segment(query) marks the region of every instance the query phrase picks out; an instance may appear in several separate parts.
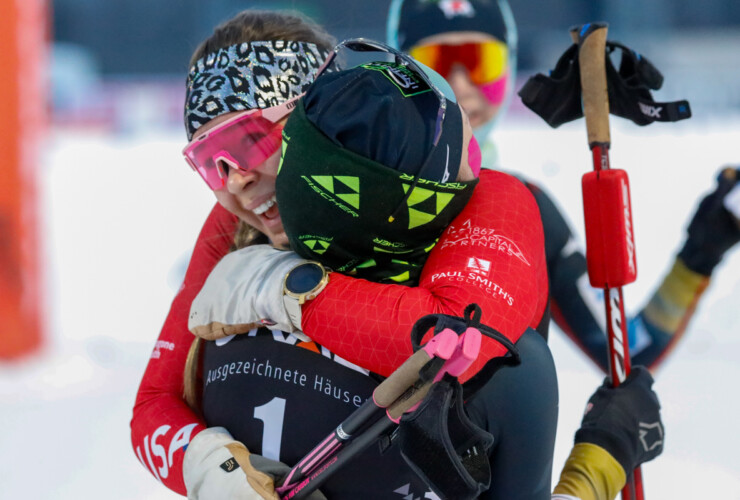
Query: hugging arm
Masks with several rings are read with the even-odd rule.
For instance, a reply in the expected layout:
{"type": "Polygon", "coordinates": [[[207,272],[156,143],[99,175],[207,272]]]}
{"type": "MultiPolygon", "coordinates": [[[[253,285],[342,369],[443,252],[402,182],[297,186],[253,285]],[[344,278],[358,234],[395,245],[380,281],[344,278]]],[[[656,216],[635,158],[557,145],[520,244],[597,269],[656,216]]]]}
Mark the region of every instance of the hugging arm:
{"type": "MultiPolygon", "coordinates": [[[[528,327],[537,327],[547,307],[547,280],[544,257],[542,227],[537,207],[531,195],[519,181],[507,174],[494,171],[484,171],[471,199],[465,208],[445,231],[426,262],[418,287],[372,283],[332,272],[328,285],[318,297],[303,306],[302,328],[305,333],[331,351],[374,372],[387,376],[412,353],[408,334],[415,321],[424,314],[439,313],[460,315],[467,304],[474,302],[479,304],[483,312],[482,321],[516,341],[528,327]]],[[[477,371],[488,358],[503,355],[505,349],[487,338],[481,348],[482,356],[461,379],[477,371]]]]}
{"type": "Polygon", "coordinates": [[[191,439],[206,427],[204,420],[186,404],[183,398],[184,374],[185,361],[194,338],[187,328],[190,305],[211,270],[233,242],[236,219],[223,209],[220,205],[216,205],[210,214],[199,236],[183,283],[173,302],[149,361],[138,390],[131,423],[131,440],[137,457],[147,470],[170,489],[185,495],[182,471],[184,452],[191,439]]]}
{"type": "MultiPolygon", "coordinates": [[[[476,303],[482,308],[482,322],[499,331],[513,341],[517,341],[527,327],[540,327],[547,310],[547,281],[542,226],[537,206],[531,194],[521,182],[505,173],[485,170],[467,205],[445,230],[426,261],[417,287],[375,283],[330,272],[327,286],[313,299],[303,304],[300,322],[293,325],[338,356],[376,373],[387,376],[413,352],[408,334],[419,317],[439,313],[459,316],[468,304],[476,303]]],[[[234,325],[249,325],[266,318],[276,322],[272,329],[285,329],[287,312],[283,304],[282,283],[286,273],[286,256],[294,253],[258,245],[239,250],[220,262],[193,303],[190,330],[204,338],[202,331],[220,336],[225,332],[242,333],[248,330],[234,331],[234,325]]],[[[463,376],[462,381],[479,370],[488,359],[503,355],[506,348],[486,337],[483,343],[480,357],[463,376]]]]}

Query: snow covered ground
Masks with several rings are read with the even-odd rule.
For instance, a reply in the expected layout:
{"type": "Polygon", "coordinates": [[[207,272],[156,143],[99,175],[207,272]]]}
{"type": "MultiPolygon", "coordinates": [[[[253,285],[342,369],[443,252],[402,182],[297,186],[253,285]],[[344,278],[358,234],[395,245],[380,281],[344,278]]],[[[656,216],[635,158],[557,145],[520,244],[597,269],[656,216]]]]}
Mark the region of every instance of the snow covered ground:
{"type": "MultiPolygon", "coordinates": [[[[40,167],[47,262],[49,337],[44,353],[23,363],[0,366],[0,499],[165,499],[178,497],[158,484],[138,462],[130,446],[128,425],[135,392],[192,245],[213,201],[212,195],[181,159],[182,132],[140,131],[121,136],[54,131],[44,164],[40,167]]],[[[722,263],[684,340],[656,376],[667,434],[664,455],[643,467],[647,497],[651,500],[685,498],[740,499],[740,434],[735,426],[740,400],[734,388],[740,378],[740,252],[734,252],[722,263]]],[[[740,129],[740,118],[697,117],[686,122],[639,128],[616,118],[612,120],[612,166],[630,172],[639,274],[637,282],[624,288],[628,311],[635,312],[646,301],[679,246],[687,220],[700,196],[711,189],[719,166],[739,159],[735,146],[740,129]]],[[[510,119],[498,134],[503,165],[540,181],[557,199],[578,235],[583,235],[579,176],[592,168],[582,120],[553,131],[540,122],[522,117],[510,119]]],[[[586,400],[602,378],[559,332],[553,331],[551,345],[558,368],[561,408],[555,467],[557,471],[567,455],[586,400]]]]}

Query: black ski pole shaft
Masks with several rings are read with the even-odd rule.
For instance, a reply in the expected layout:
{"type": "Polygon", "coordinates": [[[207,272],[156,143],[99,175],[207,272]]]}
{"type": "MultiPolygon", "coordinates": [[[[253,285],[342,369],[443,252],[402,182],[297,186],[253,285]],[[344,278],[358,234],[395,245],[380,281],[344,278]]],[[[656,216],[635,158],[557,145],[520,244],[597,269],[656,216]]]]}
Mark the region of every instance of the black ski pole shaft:
{"type": "Polygon", "coordinates": [[[384,416],[348,444],[326,460],[291,490],[282,496],[282,500],[300,500],[305,498],[322,485],[325,481],[353,458],[375,443],[381,435],[397,424],[390,419],[384,416]]]}
{"type": "MultiPolygon", "coordinates": [[[[366,442],[368,435],[379,421],[397,422],[403,414],[423,398],[431,386],[432,380],[421,380],[419,375],[427,364],[433,374],[440,370],[455,348],[457,336],[452,331],[435,337],[410,357],[374,390],[372,397],[350,415],[333,431],[296,464],[286,476],[279,490],[283,499],[294,498],[298,489],[303,490],[311,477],[317,476],[316,471],[321,469],[322,482],[337,466],[326,467],[335,462],[335,457],[342,453],[344,448],[351,446],[356,449],[355,441],[366,442]],[[438,357],[442,352],[447,352],[446,357],[438,357]],[[437,347],[441,352],[434,351],[437,347]]],[[[306,495],[319,486],[313,486],[306,495]]],[[[378,436],[370,434],[370,439],[374,439],[378,436]]],[[[341,457],[348,458],[345,452],[341,457]]]]}

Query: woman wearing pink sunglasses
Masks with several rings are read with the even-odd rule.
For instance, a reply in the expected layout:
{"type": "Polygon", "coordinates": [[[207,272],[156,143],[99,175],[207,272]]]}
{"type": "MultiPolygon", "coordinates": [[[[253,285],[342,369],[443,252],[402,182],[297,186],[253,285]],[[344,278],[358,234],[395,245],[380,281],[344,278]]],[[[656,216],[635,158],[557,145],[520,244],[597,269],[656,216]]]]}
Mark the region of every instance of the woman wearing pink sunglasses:
{"type": "MultiPolygon", "coordinates": [[[[258,242],[272,241],[276,245],[287,244],[275,201],[275,178],[279,157],[279,134],[288,110],[278,116],[273,112],[286,107],[285,103],[303,93],[336,41],[313,22],[296,13],[246,10],[216,28],[213,34],[199,45],[192,57],[185,107],[186,129],[192,148],[187,149],[194,155],[204,153],[198,146],[203,135],[210,128],[213,134],[219,134],[219,124],[236,118],[241,137],[227,132],[221,136],[225,146],[231,139],[248,147],[223,147],[223,156],[213,154],[219,161],[218,170],[205,178],[218,200],[204,224],[193,252],[183,284],[172,305],[161,331],[137,394],[131,425],[132,444],[137,458],[154,477],[175,492],[195,498],[208,498],[208,491],[187,491],[183,475],[185,451],[192,439],[207,429],[199,404],[188,405],[183,393],[186,360],[193,338],[187,327],[190,305],[214,265],[232,249],[258,242]],[[252,69],[250,79],[243,79],[241,70],[246,66],[252,69]]],[[[244,498],[250,489],[245,485],[234,491],[221,490],[222,498],[244,498]]]]}
{"type": "MultiPolygon", "coordinates": [[[[481,304],[483,320],[516,342],[522,352],[523,364],[501,369],[470,406],[480,424],[508,437],[497,444],[493,472],[497,494],[549,495],[549,480],[531,485],[529,476],[549,477],[557,413],[557,395],[554,366],[543,338],[531,328],[540,324],[546,303],[541,227],[534,202],[522,184],[506,174],[491,172],[476,180],[480,162],[470,124],[457,103],[435,85],[437,80],[404,54],[394,54],[395,63],[371,62],[352,69],[321,74],[287,119],[275,192],[292,252],[279,251],[267,245],[253,245],[227,255],[214,270],[191,306],[190,329],[212,340],[223,333],[240,333],[261,322],[280,327],[264,341],[259,330],[204,345],[203,363],[206,382],[203,395],[207,421],[223,425],[251,450],[264,451],[270,439],[256,420],[245,417],[236,423],[216,402],[241,399],[246,415],[280,397],[280,460],[294,464],[306,451],[303,438],[321,439],[331,428],[353,404],[348,397],[344,408],[329,409],[332,400],[316,393],[316,387],[325,387],[313,373],[321,364],[332,365],[321,356],[306,357],[302,362],[289,357],[301,349],[277,347],[287,342],[310,346],[314,339],[336,363],[352,363],[386,377],[412,353],[409,332],[418,317],[435,312],[458,315],[471,300],[481,304]],[[270,351],[270,366],[303,374],[315,384],[301,389],[253,374],[219,377],[219,368],[247,358],[258,366],[264,361],[257,346],[263,340],[270,351]],[[328,300],[320,306],[329,317],[312,327],[307,306],[328,300]],[[342,272],[327,274],[318,261],[342,272]]],[[[418,497],[428,491],[401,461],[397,445],[379,458],[375,449],[348,464],[320,489],[332,498],[385,498],[406,484],[418,497]]],[[[330,378],[331,366],[322,366],[320,380],[341,381],[341,394],[358,394],[361,382],[350,368],[330,378]]],[[[506,350],[496,341],[484,339],[481,356],[461,380],[474,376],[489,359],[503,356],[506,350]]],[[[393,50],[366,40],[347,40],[340,45],[360,53],[393,50]]]]}

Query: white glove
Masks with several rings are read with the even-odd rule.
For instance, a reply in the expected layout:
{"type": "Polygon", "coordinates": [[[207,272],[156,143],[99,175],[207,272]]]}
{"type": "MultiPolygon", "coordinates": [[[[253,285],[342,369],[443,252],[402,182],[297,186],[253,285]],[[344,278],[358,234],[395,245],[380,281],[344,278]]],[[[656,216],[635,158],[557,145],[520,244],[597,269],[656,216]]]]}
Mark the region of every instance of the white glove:
{"type": "MultiPolygon", "coordinates": [[[[275,481],[281,478],[290,471],[290,467],[282,463],[257,455],[251,454],[243,444],[234,440],[224,427],[211,427],[197,434],[188,445],[183,461],[183,476],[189,499],[206,500],[260,500],[264,499],[280,500],[274,488],[275,481]]],[[[324,496],[317,490],[308,497],[313,500],[326,500],[324,496]]]]}
{"type": "Polygon", "coordinates": [[[300,325],[293,325],[283,303],[283,282],[287,273],[295,267],[306,261],[293,252],[276,249],[266,244],[249,246],[226,255],[216,266],[207,279],[203,287],[192,303],[188,325],[189,330],[197,336],[207,340],[213,340],[235,334],[242,333],[261,326],[267,326],[271,329],[289,332],[300,331],[300,325]]]}

